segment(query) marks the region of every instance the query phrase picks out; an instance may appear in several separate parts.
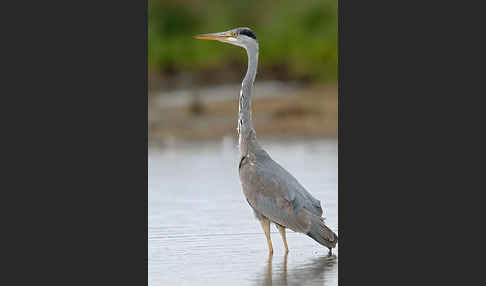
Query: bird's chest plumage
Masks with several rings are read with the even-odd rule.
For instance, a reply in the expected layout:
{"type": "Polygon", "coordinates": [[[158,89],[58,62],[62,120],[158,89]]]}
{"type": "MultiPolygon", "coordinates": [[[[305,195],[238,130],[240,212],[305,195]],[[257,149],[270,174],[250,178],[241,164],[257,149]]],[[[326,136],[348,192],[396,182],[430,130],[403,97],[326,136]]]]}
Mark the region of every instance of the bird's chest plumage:
{"type": "Polygon", "coordinates": [[[254,200],[255,191],[257,191],[254,183],[258,181],[254,170],[255,162],[252,162],[249,155],[246,155],[241,158],[238,169],[243,192],[247,200],[254,200]]]}
{"type": "Polygon", "coordinates": [[[242,190],[248,202],[253,208],[257,208],[260,206],[272,204],[277,207],[283,203],[278,200],[280,187],[277,181],[272,178],[271,174],[267,174],[264,170],[264,166],[250,155],[241,159],[239,166],[240,181],[242,186],[242,190]]]}
{"type": "Polygon", "coordinates": [[[258,173],[258,169],[254,157],[250,155],[242,156],[239,166],[239,171],[240,181],[242,186],[242,190],[246,198],[250,205],[254,206],[257,201],[257,195],[261,195],[263,191],[260,177],[258,173]]]}

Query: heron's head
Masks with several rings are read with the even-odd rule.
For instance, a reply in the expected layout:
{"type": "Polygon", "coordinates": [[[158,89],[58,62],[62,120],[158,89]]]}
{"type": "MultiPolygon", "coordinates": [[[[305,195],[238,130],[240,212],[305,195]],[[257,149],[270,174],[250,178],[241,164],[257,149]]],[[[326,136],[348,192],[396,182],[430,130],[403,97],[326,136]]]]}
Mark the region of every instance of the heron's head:
{"type": "Polygon", "coordinates": [[[200,34],[193,37],[197,39],[210,40],[216,40],[224,43],[228,43],[246,48],[250,46],[255,46],[257,43],[256,36],[250,28],[244,27],[240,27],[224,32],[213,33],[207,34],[200,34]]]}

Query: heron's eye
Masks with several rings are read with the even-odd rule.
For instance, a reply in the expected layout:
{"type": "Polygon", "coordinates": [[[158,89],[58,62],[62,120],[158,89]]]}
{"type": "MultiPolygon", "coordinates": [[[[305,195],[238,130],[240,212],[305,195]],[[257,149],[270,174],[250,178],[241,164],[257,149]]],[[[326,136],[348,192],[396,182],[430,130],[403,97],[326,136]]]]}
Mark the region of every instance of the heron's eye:
{"type": "Polygon", "coordinates": [[[236,38],[237,37],[237,33],[236,32],[232,32],[232,36],[236,38]]]}

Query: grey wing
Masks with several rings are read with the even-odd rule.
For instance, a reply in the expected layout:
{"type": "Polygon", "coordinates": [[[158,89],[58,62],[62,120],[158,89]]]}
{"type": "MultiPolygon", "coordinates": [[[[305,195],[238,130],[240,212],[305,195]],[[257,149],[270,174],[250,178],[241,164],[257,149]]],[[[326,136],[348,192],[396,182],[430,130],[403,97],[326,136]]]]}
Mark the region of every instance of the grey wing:
{"type": "Polygon", "coordinates": [[[307,233],[313,216],[321,217],[322,211],[320,201],[316,199],[302,187],[294,177],[274,161],[267,155],[265,156],[258,156],[253,160],[248,160],[240,167],[240,179],[242,183],[244,193],[250,206],[257,212],[267,217],[272,221],[298,232],[307,233]]]}
{"type": "Polygon", "coordinates": [[[263,168],[269,170],[277,179],[280,183],[280,185],[285,186],[286,194],[290,200],[297,200],[297,202],[302,203],[304,207],[312,213],[318,216],[322,216],[323,212],[320,201],[315,198],[299,183],[295,177],[273,160],[269,157],[264,161],[263,168]]]}

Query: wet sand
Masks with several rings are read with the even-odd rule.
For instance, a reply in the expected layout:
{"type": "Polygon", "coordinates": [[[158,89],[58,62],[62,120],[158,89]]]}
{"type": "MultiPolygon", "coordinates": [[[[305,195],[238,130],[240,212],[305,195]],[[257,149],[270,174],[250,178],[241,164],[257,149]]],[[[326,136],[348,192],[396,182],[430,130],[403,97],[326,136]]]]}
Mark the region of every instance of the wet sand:
{"type": "MultiPolygon", "coordinates": [[[[149,148],[149,190],[148,263],[149,285],[337,285],[338,261],[338,246],[333,251],[333,256],[327,256],[327,249],[305,235],[286,230],[290,253],[286,256],[281,238],[276,228],[272,224],[273,257],[269,257],[265,237],[242,193],[237,171],[238,153],[235,140],[227,139],[203,143],[182,144],[169,148],[149,148]]],[[[327,225],[338,234],[337,140],[304,140],[268,141],[262,140],[261,144],[273,158],[288,170],[322,203],[327,225]]]]}

